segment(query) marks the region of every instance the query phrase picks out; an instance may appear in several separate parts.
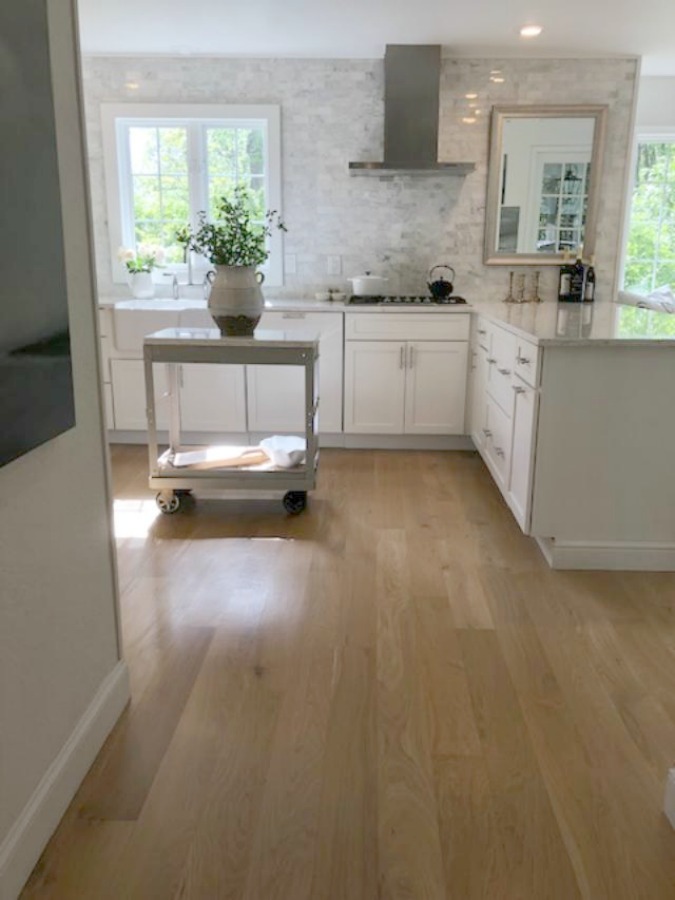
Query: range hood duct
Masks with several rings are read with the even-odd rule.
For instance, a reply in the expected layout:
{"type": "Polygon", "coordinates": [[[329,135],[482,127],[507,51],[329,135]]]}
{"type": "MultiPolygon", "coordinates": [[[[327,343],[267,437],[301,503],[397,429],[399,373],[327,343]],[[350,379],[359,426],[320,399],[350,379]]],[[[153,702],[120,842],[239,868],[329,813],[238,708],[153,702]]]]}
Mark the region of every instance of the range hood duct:
{"type": "Polygon", "coordinates": [[[349,162],[350,174],[392,175],[397,174],[420,175],[435,175],[439,174],[464,175],[476,169],[474,163],[438,162],[439,99],[440,87],[441,45],[387,45],[384,60],[385,80],[384,103],[384,160],[380,162],[349,162]]]}

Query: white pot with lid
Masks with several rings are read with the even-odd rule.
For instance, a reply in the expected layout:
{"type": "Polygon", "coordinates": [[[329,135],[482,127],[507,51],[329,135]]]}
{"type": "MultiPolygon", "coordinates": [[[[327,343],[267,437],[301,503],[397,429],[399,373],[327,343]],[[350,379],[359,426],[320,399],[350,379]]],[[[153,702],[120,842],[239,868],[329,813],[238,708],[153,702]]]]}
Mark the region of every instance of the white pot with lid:
{"type": "Polygon", "coordinates": [[[388,289],[388,279],[380,276],[373,275],[367,271],[364,275],[352,277],[348,279],[352,285],[352,293],[356,296],[376,296],[386,294],[388,289]]]}

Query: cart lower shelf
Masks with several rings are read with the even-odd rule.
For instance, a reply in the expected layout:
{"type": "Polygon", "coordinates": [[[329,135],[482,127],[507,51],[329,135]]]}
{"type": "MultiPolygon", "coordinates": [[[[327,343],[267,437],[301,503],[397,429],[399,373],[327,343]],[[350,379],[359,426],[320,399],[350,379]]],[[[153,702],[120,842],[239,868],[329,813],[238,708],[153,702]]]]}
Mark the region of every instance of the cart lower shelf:
{"type": "MultiPolygon", "coordinates": [[[[192,491],[187,489],[177,489],[175,490],[164,490],[159,492],[156,497],[156,502],[159,509],[164,515],[171,515],[183,509],[187,498],[192,499],[192,491]]],[[[307,491],[287,491],[282,498],[283,508],[291,515],[298,515],[306,509],[307,503],[307,491]]]]}

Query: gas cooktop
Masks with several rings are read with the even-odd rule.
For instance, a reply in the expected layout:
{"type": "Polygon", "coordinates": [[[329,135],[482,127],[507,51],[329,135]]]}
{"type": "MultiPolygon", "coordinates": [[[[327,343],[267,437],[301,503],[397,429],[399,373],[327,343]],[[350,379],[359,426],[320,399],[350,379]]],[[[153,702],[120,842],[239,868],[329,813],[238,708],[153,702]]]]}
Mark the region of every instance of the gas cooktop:
{"type": "Polygon", "coordinates": [[[349,304],[362,305],[451,305],[466,304],[467,302],[464,298],[454,295],[443,298],[438,298],[427,295],[385,295],[363,296],[352,295],[347,301],[349,304]]]}

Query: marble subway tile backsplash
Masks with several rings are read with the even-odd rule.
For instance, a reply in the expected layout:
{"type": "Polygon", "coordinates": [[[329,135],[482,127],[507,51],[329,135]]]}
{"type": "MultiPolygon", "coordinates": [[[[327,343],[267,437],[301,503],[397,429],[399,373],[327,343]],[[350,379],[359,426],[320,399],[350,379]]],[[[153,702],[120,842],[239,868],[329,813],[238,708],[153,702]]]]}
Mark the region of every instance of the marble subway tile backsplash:
{"type": "MultiPolygon", "coordinates": [[[[443,59],[441,82],[439,159],[476,162],[476,171],[466,177],[396,177],[389,179],[349,176],[348,161],[383,158],[383,60],[88,57],[82,61],[99,292],[118,293],[122,287],[112,285],[99,105],[103,102],[274,103],[281,107],[283,216],[288,227],[283,251],[295,257],[295,272],[286,274],[284,288],[274,290],[275,295],[308,296],[327,285],[348,288],[345,278],[368,270],[389,276],[394,291],[423,291],[429,267],[444,262],[456,268],[455,290],[471,300],[502,300],[509,284],[506,267],[485,267],[482,262],[490,109],[494,104],[605,103],[609,106],[607,145],[601,194],[596,268],[601,292],[610,290],[616,266],[637,68],[635,59],[443,59]],[[328,276],[328,256],[342,257],[342,276],[328,276]],[[468,93],[478,93],[476,121],[468,125],[468,93]],[[489,80],[493,69],[500,69],[503,83],[489,80]]],[[[553,267],[542,270],[541,291],[543,298],[554,298],[558,273],[553,267]]]]}

